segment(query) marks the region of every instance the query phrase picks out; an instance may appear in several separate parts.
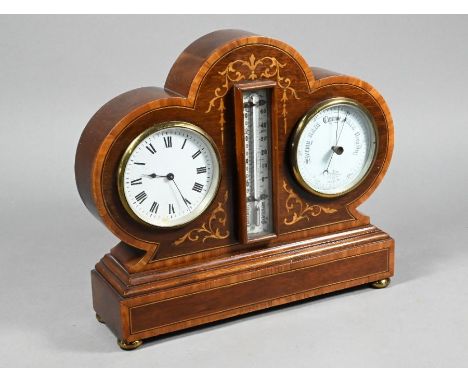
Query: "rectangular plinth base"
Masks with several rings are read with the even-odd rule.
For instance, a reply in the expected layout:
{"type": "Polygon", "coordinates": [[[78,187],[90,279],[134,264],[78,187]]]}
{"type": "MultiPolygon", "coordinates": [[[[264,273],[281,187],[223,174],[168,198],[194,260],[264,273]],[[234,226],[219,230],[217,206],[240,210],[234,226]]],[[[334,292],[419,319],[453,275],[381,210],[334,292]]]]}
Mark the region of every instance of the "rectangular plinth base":
{"type": "Polygon", "coordinates": [[[230,260],[206,265],[201,272],[179,270],[179,276],[172,276],[169,284],[159,276],[160,271],[146,272],[144,282],[133,284],[122,280],[122,266],[117,273],[112,265],[116,260],[110,254],[105,256],[92,272],[93,302],[96,312],[119,339],[129,342],[159,335],[311,297],[387,278],[393,276],[394,258],[394,240],[373,225],[332,235],[279,248],[272,248],[249,255],[243,254],[233,255],[230,260]]]}

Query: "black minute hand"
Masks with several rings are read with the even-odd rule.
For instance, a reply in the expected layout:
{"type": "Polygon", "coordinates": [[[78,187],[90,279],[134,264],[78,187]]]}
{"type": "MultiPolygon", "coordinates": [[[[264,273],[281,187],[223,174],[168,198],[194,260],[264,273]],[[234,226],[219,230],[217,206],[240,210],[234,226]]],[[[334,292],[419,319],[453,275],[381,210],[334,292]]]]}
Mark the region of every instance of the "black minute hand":
{"type": "Polygon", "coordinates": [[[178,191],[184,202],[187,207],[187,208],[191,209],[190,208],[188,204],[188,200],[184,197],[174,179],[174,178],[173,174],[168,174],[167,177],[170,180],[172,180],[178,191]],[[170,176],[171,175],[173,176],[170,176]]]}

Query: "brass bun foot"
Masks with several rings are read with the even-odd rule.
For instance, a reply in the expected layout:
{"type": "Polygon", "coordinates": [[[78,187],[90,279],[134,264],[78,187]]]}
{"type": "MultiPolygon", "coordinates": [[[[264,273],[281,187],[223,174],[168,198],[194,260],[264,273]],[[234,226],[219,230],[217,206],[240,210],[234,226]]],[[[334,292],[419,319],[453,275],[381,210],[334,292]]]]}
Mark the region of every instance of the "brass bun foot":
{"type": "Polygon", "coordinates": [[[387,278],[373,282],[370,284],[372,288],[378,289],[382,289],[387,287],[390,283],[390,278],[387,278]]]}
{"type": "Polygon", "coordinates": [[[100,318],[99,314],[96,313],[96,317],[97,321],[103,324],[105,323],[101,317],[100,318]]]}
{"type": "Polygon", "coordinates": [[[138,340],[134,340],[136,341],[129,342],[122,340],[117,340],[117,342],[119,346],[122,350],[127,350],[125,351],[133,350],[141,346],[143,342],[144,341],[138,340]]]}

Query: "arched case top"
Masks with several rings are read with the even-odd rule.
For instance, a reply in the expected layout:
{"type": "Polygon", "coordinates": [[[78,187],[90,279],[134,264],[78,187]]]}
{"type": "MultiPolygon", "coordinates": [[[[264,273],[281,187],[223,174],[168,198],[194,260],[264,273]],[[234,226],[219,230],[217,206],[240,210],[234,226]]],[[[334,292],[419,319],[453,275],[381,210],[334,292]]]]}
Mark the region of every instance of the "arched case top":
{"type": "Polygon", "coordinates": [[[75,168],[77,186],[84,205],[124,243],[141,251],[121,259],[128,271],[158,269],[166,266],[223,257],[248,250],[257,250],[295,242],[333,232],[368,225],[370,220],[356,211],[356,207],[369,197],[381,181],[389,165],[393,147],[393,123],[388,107],[380,94],[369,84],[357,78],[334,73],[323,69],[310,67],[297,51],[283,42],[241,30],[222,30],[201,37],[184,50],[170,70],[164,88],[149,87],[132,90],[117,97],[107,103],[91,118],[80,139],[77,150],[75,168]],[[169,230],[152,229],[131,217],[119,198],[117,179],[118,167],[124,152],[133,140],[151,126],[171,120],[185,121],[201,128],[210,136],[219,152],[221,168],[221,182],[214,200],[204,213],[189,224],[169,230]],[[316,105],[334,97],[343,97],[356,101],[366,109],[375,122],[378,144],[374,161],[365,179],[353,190],[336,198],[322,198],[305,190],[294,176],[290,161],[291,139],[298,123],[305,114],[316,105]],[[242,228],[244,221],[242,187],[246,184],[242,153],[242,112],[239,106],[239,95],[243,90],[257,88],[268,88],[271,96],[271,140],[273,175],[274,234],[267,240],[256,243],[249,243],[242,228]]]}

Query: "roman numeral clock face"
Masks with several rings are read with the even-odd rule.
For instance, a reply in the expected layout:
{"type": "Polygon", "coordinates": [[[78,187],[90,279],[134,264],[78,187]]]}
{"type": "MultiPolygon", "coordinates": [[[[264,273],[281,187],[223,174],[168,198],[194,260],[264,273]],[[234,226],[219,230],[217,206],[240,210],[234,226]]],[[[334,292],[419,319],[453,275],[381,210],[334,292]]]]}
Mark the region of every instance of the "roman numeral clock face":
{"type": "Polygon", "coordinates": [[[135,139],[126,150],[119,167],[119,194],[125,208],[134,219],[149,225],[157,227],[173,227],[185,224],[193,220],[205,211],[213,200],[218,188],[220,176],[218,154],[211,139],[198,127],[184,122],[169,122],[154,126],[135,139]]]}

